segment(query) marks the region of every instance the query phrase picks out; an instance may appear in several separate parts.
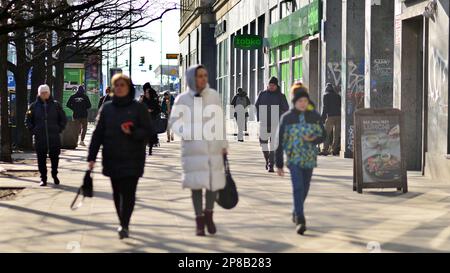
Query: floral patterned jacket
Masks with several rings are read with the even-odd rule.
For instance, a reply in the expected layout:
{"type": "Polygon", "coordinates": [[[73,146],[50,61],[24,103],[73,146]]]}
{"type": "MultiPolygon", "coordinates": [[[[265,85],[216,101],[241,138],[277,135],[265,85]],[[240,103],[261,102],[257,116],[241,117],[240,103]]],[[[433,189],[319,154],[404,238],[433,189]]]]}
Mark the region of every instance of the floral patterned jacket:
{"type": "Polygon", "coordinates": [[[301,112],[295,109],[292,109],[282,116],[278,131],[276,157],[276,168],[283,168],[284,164],[284,152],[287,157],[287,166],[292,167],[296,166],[305,169],[312,169],[317,167],[317,160],[318,150],[317,145],[321,144],[326,139],[326,132],[322,123],[320,114],[315,111],[313,106],[311,104],[306,112],[301,112]],[[317,138],[312,142],[308,142],[303,139],[304,136],[309,136],[317,138]]]}

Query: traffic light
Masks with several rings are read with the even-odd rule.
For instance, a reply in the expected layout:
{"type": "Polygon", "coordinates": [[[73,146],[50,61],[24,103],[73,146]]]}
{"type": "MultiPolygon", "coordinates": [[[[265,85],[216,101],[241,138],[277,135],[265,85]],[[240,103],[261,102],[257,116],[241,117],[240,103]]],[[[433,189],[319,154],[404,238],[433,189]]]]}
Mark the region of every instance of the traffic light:
{"type": "Polygon", "coordinates": [[[125,60],[125,66],[128,67],[129,65],[128,60],[125,60]]]}
{"type": "Polygon", "coordinates": [[[149,65],[149,71],[152,71],[153,70],[153,66],[151,65],[149,65]]]}
{"type": "Polygon", "coordinates": [[[145,63],[145,57],[143,56],[141,57],[140,58],[140,66],[143,66],[145,63]]]}

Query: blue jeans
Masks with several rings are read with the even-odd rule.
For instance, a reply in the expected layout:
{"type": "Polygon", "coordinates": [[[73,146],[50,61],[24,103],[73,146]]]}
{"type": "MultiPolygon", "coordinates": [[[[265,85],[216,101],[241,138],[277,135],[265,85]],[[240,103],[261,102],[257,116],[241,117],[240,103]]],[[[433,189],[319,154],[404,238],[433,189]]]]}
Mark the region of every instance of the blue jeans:
{"type": "Polygon", "coordinates": [[[304,218],[304,204],[310,188],[310,184],[313,173],[313,169],[303,169],[299,167],[289,167],[291,174],[292,183],[293,189],[294,211],[295,216],[302,218],[304,218]]]}

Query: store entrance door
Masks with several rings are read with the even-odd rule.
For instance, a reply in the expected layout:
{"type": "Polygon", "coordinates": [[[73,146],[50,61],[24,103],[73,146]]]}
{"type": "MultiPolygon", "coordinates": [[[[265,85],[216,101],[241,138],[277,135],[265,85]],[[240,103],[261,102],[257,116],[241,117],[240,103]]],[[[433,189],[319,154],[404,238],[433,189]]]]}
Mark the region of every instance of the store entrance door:
{"type": "Polygon", "coordinates": [[[402,32],[401,79],[401,108],[404,113],[405,122],[406,148],[407,169],[413,171],[423,171],[424,156],[426,152],[426,133],[427,107],[423,107],[427,104],[427,91],[424,82],[424,76],[427,69],[427,62],[425,62],[424,51],[426,40],[424,37],[424,31],[423,16],[414,18],[403,21],[402,32]]]}

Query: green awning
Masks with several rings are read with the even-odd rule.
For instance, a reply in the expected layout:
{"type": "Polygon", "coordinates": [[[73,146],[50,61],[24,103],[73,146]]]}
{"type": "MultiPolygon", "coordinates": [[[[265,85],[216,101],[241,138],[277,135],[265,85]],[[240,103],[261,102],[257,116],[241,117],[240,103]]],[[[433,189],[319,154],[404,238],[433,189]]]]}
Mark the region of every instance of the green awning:
{"type": "Polygon", "coordinates": [[[272,48],[281,46],[302,38],[313,35],[319,32],[320,28],[321,13],[320,10],[320,1],[316,0],[305,6],[288,16],[273,24],[269,25],[268,34],[269,46],[272,48]]]}

